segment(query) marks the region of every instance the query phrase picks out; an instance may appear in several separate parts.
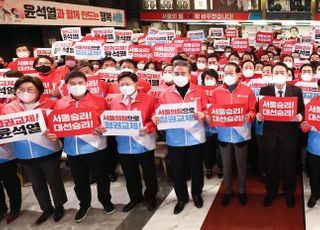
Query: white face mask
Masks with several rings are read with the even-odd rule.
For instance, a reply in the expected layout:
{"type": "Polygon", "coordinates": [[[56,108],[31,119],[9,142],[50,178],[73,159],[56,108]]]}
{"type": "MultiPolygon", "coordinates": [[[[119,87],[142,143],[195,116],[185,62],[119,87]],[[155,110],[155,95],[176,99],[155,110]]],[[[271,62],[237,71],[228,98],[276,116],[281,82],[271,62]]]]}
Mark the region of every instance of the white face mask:
{"type": "Polygon", "coordinates": [[[120,91],[123,95],[128,96],[133,94],[136,90],[134,86],[132,85],[122,85],[124,86],[120,86],[120,91]]]}
{"type": "Polygon", "coordinates": [[[210,54],[215,52],[212,50],[208,50],[207,53],[210,54]]]}
{"type": "Polygon", "coordinates": [[[215,86],[216,84],[216,80],[208,79],[206,80],[205,81],[205,86],[215,86]]]}
{"type": "Polygon", "coordinates": [[[254,74],[253,70],[249,69],[247,69],[243,71],[243,73],[244,77],[249,78],[251,78],[254,74]]]}
{"type": "Polygon", "coordinates": [[[206,67],[207,66],[203,63],[197,63],[197,68],[200,70],[204,70],[206,67]]]}
{"type": "Polygon", "coordinates": [[[272,83],[273,81],[272,80],[272,76],[262,76],[263,81],[264,80],[272,83]]]}
{"type": "Polygon", "coordinates": [[[146,69],[147,72],[153,72],[155,70],[150,69],[146,69]]]}
{"type": "Polygon", "coordinates": [[[24,93],[17,94],[17,97],[24,103],[31,103],[35,101],[37,95],[35,93],[23,92],[24,93]]]}
{"type": "Polygon", "coordinates": [[[226,57],[229,57],[231,53],[227,52],[225,54],[226,57]]]}
{"type": "Polygon", "coordinates": [[[128,68],[123,68],[125,69],[121,69],[121,72],[129,72],[133,73],[134,71],[133,70],[128,68]]]}
{"type": "Polygon", "coordinates": [[[176,86],[181,87],[183,87],[188,84],[189,80],[188,76],[175,76],[174,75],[173,80],[176,86]]]}
{"type": "Polygon", "coordinates": [[[274,84],[277,85],[283,85],[285,84],[287,80],[287,76],[285,75],[277,74],[279,75],[273,75],[272,79],[274,84]]]}
{"type": "Polygon", "coordinates": [[[294,63],[296,63],[300,61],[300,59],[298,58],[294,58],[294,63]]]}
{"type": "Polygon", "coordinates": [[[21,52],[16,53],[17,57],[20,58],[25,58],[29,57],[29,52],[23,51],[21,52]]]}
{"type": "Polygon", "coordinates": [[[286,64],[288,68],[292,68],[293,67],[293,63],[291,62],[284,62],[284,64],[286,64]]]}
{"type": "Polygon", "coordinates": [[[237,66],[239,63],[239,61],[234,61],[236,60],[232,61],[230,61],[236,64],[237,66]]]}
{"type": "Polygon", "coordinates": [[[84,85],[77,85],[73,86],[70,86],[68,89],[69,93],[74,96],[82,96],[86,93],[87,89],[88,88],[84,85]]]}
{"type": "Polygon", "coordinates": [[[262,71],[258,71],[260,70],[256,71],[255,70],[255,74],[262,74],[262,71]]]}
{"type": "Polygon", "coordinates": [[[162,75],[162,80],[167,83],[170,82],[174,81],[173,80],[173,75],[169,73],[166,73],[162,75]]]}
{"type": "Polygon", "coordinates": [[[114,67],[107,67],[106,70],[109,71],[115,71],[117,69],[114,67]]]}
{"type": "Polygon", "coordinates": [[[202,46],[202,51],[206,51],[207,49],[207,47],[206,46],[202,46]]]}
{"type": "Polygon", "coordinates": [[[216,71],[218,70],[219,66],[215,65],[216,64],[212,64],[208,66],[208,69],[212,69],[216,71]]]}
{"type": "Polygon", "coordinates": [[[312,74],[306,73],[307,74],[302,74],[301,77],[302,80],[307,82],[311,81],[313,77],[312,74]]]}
{"type": "Polygon", "coordinates": [[[99,69],[101,67],[98,65],[93,65],[94,70],[95,69],[99,69]]]}
{"type": "Polygon", "coordinates": [[[139,70],[143,70],[145,66],[145,64],[143,63],[139,63],[138,65],[137,63],[137,67],[139,70]]]}
{"type": "Polygon", "coordinates": [[[236,76],[232,75],[224,75],[224,76],[223,80],[226,85],[231,86],[229,85],[234,85],[236,82],[236,76]]]}

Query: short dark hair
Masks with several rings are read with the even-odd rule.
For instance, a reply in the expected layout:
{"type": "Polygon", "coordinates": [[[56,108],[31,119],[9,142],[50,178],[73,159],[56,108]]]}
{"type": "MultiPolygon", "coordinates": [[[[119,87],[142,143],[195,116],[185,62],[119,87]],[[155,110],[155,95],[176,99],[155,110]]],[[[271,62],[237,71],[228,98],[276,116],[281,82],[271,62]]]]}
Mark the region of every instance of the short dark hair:
{"type": "Polygon", "coordinates": [[[87,78],[85,74],[79,71],[71,71],[70,73],[66,75],[64,80],[66,84],[67,84],[69,80],[76,77],[80,77],[83,78],[87,83],[87,78]]]}
{"type": "Polygon", "coordinates": [[[28,83],[28,82],[33,84],[37,89],[39,93],[37,100],[37,102],[40,98],[40,97],[44,92],[44,88],[43,84],[39,78],[33,77],[26,75],[17,80],[14,85],[14,92],[16,92],[20,86],[20,85],[24,83],[28,83]]]}
{"type": "Polygon", "coordinates": [[[40,59],[43,58],[49,60],[51,64],[54,64],[55,62],[53,58],[49,56],[45,55],[41,55],[41,56],[36,57],[33,63],[33,68],[37,68],[36,67],[40,59]]]}
{"type": "Polygon", "coordinates": [[[212,58],[216,58],[218,61],[218,57],[215,53],[211,53],[209,54],[207,59],[212,58]]]}
{"type": "Polygon", "coordinates": [[[266,67],[271,67],[272,69],[273,65],[269,63],[266,64],[264,64],[263,68],[266,67]]]}
{"type": "Polygon", "coordinates": [[[227,66],[231,66],[235,67],[236,72],[237,74],[240,73],[241,70],[239,66],[236,64],[232,62],[228,62],[224,67],[223,69],[224,71],[227,66]]]}
{"type": "Polygon", "coordinates": [[[231,56],[235,56],[236,57],[240,60],[241,59],[238,53],[239,52],[232,52],[228,58],[228,60],[229,60],[231,56]]]}
{"type": "Polygon", "coordinates": [[[32,50],[30,46],[29,45],[24,43],[20,43],[21,44],[18,44],[15,46],[15,50],[18,48],[22,47],[26,47],[31,54],[31,50],[32,50]]]}
{"type": "Polygon", "coordinates": [[[134,65],[135,68],[137,68],[137,62],[132,59],[124,59],[122,60],[121,60],[119,64],[120,64],[120,67],[123,63],[128,62],[134,65]]]}
{"type": "Polygon", "coordinates": [[[296,29],[298,32],[299,30],[297,27],[293,26],[289,29],[290,33],[292,29],[296,29]]]}
{"type": "Polygon", "coordinates": [[[11,78],[20,78],[24,76],[23,73],[17,70],[10,70],[4,73],[5,78],[6,77],[11,78]]]}
{"type": "Polygon", "coordinates": [[[150,64],[153,64],[155,67],[155,71],[159,71],[160,70],[157,63],[152,61],[147,61],[149,62],[145,63],[144,70],[147,70],[148,69],[150,64]]]}
{"type": "Polygon", "coordinates": [[[106,57],[102,59],[101,58],[101,62],[103,66],[104,62],[108,61],[112,61],[115,65],[116,64],[116,60],[114,58],[110,57],[106,57]]]}
{"type": "Polygon", "coordinates": [[[201,54],[199,54],[196,58],[197,61],[199,58],[205,58],[207,62],[207,57],[205,55],[201,54]]]}
{"type": "Polygon", "coordinates": [[[170,66],[173,67],[173,64],[170,63],[170,64],[165,65],[162,70],[163,71],[168,67],[170,66]]]}
{"type": "Polygon", "coordinates": [[[254,67],[256,67],[256,65],[260,64],[264,66],[266,65],[261,61],[257,61],[254,63],[254,67]]]}
{"type": "Polygon", "coordinates": [[[214,77],[217,83],[218,81],[219,76],[217,72],[218,71],[216,71],[213,69],[209,69],[205,71],[201,74],[201,82],[203,86],[204,84],[206,74],[207,75],[211,76],[209,77],[214,77]]]}
{"type": "Polygon", "coordinates": [[[132,81],[136,83],[137,81],[138,83],[138,76],[134,73],[127,71],[120,73],[117,78],[118,83],[121,79],[122,79],[126,77],[130,78],[132,81]]]}
{"type": "Polygon", "coordinates": [[[75,67],[73,71],[75,72],[79,72],[80,69],[85,67],[89,67],[91,70],[92,72],[94,69],[92,63],[88,62],[85,62],[81,61],[83,62],[78,63],[76,67],[75,67]]]}
{"type": "Polygon", "coordinates": [[[178,67],[176,66],[180,66],[187,67],[189,71],[190,73],[191,71],[191,66],[187,61],[179,60],[175,60],[173,63],[173,68],[178,67]]]}
{"type": "Polygon", "coordinates": [[[286,64],[285,64],[281,62],[276,62],[278,63],[275,63],[272,67],[271,71],[273,72],[273,69],[277,66],[281,66],[285,68],[287,73],[289,69],[286,64]]]}
{"type": "Polygon", "coordinates": [[[186,59],[182,57],[182,56],[178,54],[179,55],[176,55],[172,58],[171,63],[173,63],[177,60],[186,61],[186,59]]]}
{"type": "Polygon", "coordinates": [[[226,51],[226,49],[231,49],[231,52],[233,52],[233,47],[229,46],[225,46],[224,51],[226,51]]]}
{"type": "Polygon", "coordinates": [[[245,63],[249,63],[249,62],[253,64],[253,66],[255,66],[254,62],[251,60],[247,60],[243,62],[242,61],[241,67],[242,69],[245,63]]]}
{"type": "Polygon", "coordinates": [[[314,66],[310,65],[312,64],[307,63],[303,64],[300,68],[300,73],[301,73],[303,68],[306,67],[311,67],[313,74],[315,71],[314,66]]]}

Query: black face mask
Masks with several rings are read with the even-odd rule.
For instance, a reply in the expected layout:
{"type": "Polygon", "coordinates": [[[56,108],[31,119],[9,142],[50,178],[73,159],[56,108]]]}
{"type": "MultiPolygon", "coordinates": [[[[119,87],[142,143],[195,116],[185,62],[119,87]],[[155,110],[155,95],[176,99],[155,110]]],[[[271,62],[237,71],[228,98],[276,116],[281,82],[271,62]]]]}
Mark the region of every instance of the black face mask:
{"type": "Polygon", "coordinates": [[[3,69],[4,68],[4,64],[0,63],[0,69],[3,69]]]}
{"type": "Polygon", "coordinates": [[[49,66],[43,66],[45,65],[37,67],[36,66],[36,70],[39,72],[43,73],[47,73],[51,71],[51,67],[49,66]]]}

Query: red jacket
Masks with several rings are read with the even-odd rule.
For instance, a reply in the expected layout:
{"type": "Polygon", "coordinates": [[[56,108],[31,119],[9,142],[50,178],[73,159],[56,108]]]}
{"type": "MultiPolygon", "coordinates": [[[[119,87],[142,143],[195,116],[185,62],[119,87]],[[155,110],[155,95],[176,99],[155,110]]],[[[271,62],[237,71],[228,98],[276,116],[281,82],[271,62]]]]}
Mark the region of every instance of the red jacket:
{"type": "Polygon", "coordinates": [[[142,119],[143,126],[148,128],[148,133],[152,133],[156,130],[156,126],[155,125],[152,121],[151,119],[155,109],[155,101],[154,97],[141,91],[138,91],[138,93],[136,97],[134,102],[131,105],[129,109],[123,102],[123,95],[121,95],[117,97],[112,100],[110,106],[110,110],[137,110],[141,111],[142,119]]]}

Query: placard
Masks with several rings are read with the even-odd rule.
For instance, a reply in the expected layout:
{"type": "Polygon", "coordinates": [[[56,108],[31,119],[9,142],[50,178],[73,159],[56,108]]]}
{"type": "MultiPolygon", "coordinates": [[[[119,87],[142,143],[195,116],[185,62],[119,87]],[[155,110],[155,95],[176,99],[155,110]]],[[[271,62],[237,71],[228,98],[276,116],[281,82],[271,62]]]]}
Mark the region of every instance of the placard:
{"type": "Polygon", "coordinates": [[[116,28],[115,33],[115,35],[116,39],[114,39],[118,42],[130,42],[132,41],[132,37],[133,31],[131,30],[117,30],[116,28]]]}
{"type": "Polygon", "coordinates": [[[231,42],[231,46],[232,46],[234,51],[245,52],[249,47],[249,39],[247,38],[233,38],[231,42]]]}
{"type": "Polygon", "coordinates": [[[33,51],[34,57],[43,56],[51,56],[52,54],[52,49],[50,48],[34,48],[33,51]]]}
{"type": "Polygon", "coordinates": [[[299,53],[301,58],[309,58],[313,51],[313,46],[312,44],[304,43],[296,43],[293,48],[293,52],[295,52],[299,53]]]}
{"type": "Polygon", "coordinates": [[[106,38],[102,36],[94,36],[96,37],[89,35],[85,35],[87,36],[82,37],[80,41],[81,42],[96,43],[102,45],[106,43],[106,38]]]}
{"type": "Polygon", "coordinates": [[[259,112],[264,116],[264,120],[266,121],[285,122],[289,122],[293,120],[297,114],[297,97],[281,97],[263,96],[259,96],[259,112]]]}
{"type": "Polygon", "coordinates": [[[138,61],[143,61],[147,62],[151,56],[151,46],[147,45],[142,45],[130,44],[128,47],[128,55],[131,56],[132,56],[133,60],[138,61]]]}
{"type": "Polygon", "coordinates": [[[112,27],[103,27],[101,28],[92,28],[91,31],[91,35],[95,37],[97,36],[100,37],[102,36],[106,38],[106,42],[114,42],[116,38],[115,35],[115,29],[112,27]]]}
{"type": "Polygon", "coordinates": [[[312,37],[313,35],[313,40],[316,42],[320,42],[320,28],[318,27],[316,28],[314,28],[313,33],[313,34],[312,37]]]}
{"type": "Polygon", "coordinates": [[[223,105],[217,104],[212,104],[208,111],[210,117],[211,117],[212,121],[209,126],[218,127],[220,126],[225,127],[242,126],[244,123],[244,117],[246,110],[246,105],[244,104],[227,104],[223,105]]]}
{"type": "Polygon", "coordinates": [[[6,68],[2,69],[0,69],[0,78],[4,77],[5,73],[11,70],[12,69],[6,68]]]}
{"type": "Polygon", "coordinates": [[[74,47],[74,54],[76,59],[81,60],[83,59],[88,60],[97,60],[102,58],[103,56],[104,58],[104,53],[102,50],[101,45],[97,43],[81,42],[76,42],[75,46],[74,47]]]}
{"type": "Polygon", "coordinates": [[[166,34],[148,34],[145,39],[146,45],[148,45],[153,46],[151,45],[162,43],[162,44],[169,43],[169,41],[166,34]]]}
{"type": "Polygon", "coordinates": [[[294,46],[297,42],[294,40],[295,41],[289,40],[291,41],[285,41],[282,45],[282,54],[284,55],[288,54],[292,54],[294,46]]]}
{"type": "Polygon", "coordinates": [[[311,100],[307,105],[306,103],[305,110],[305,119],[310,125],[315,127],[319,132],[320,130],[320,107],[319,100],[311,100]]]}
{"type": "Polygon", "coordinates": [[[259,43],[268,44],[272,43],[273,38],[273,34],[272,32],[268,32],[258,31],[256,34],[255,40],[256,38],[256,43],[259,43]]]}
{"type": "Polygon", "coordinates": [[[213,38],[224,38],[224,28],[210,28],[209,31],[209,36],[213,38]]]}
{"type": "Polygon", "coordinates": [[[170,62],[172,59],[177,53],[177,49],[175,44],[155,44],[152,48],[152,59],[153,61],[157,61],[170,62]]]}
{"type": "Polygon", "coordinates": [[[160,118],[160,122],[157,126],[158,130],[162,130],[180,128],[191,128],[195,126],[198,122],[198,120],[195,120],[193,116],[194,113],[197,112],[197,106],[196,102],[190,102],[190,103],[168,104],[162,104],[157,108],[155,112],[160,118]]]}
{"type": "Polygon", "coordinates": [[[80,41],[82,37],[81,32],[81,27],[65,27],[60,29],[61,35],[63,41],[69,40],[74,41],[80,41]]]}
{"type": "Polygon", "coordinates": [[[223,52],[226,46],[230,46],[230,41],[228,40],[216,40],[215,39],[214,44],[215,51],[219,52],[223,52]]]}
{"type": "Polygon", "coordinates": [[[87,134],[92,134],[93,130],[98,126],[99,122],[99,117],[96,113],[92,108],[77,108],[73,109],[69,109],[53,110],[48,116],[48,127],[51,133],[55,133],[58,138],[69,136],[75,136],[87,134]]]}
{"type": "Polygon", "coordinates": [[[33,137],[38,137],[43,135],[47,128],[45,122],[41,109],[35,109],[37,110],[32,110],[16,113],[9,114],[0,116],[0,144],[8,143],[16,141],[23,140],[27,139],[32,140],[33,137]]]}
{"type": "Polygon", "coordinates": [[[139,131],[143,128],[141,111],[136,110],[132,111],[124,110],[126,111],[118,110],[108,110],[103,112],[100,117],[101,123],[107,130],[103,135],[108,136],[137,136],[139,135],[139,131]]]}
{"type": "Polygon", "coordinates": [[[162,74],[162,72],[160,71],[142,71],[140,70],[136,72],[136,73],[138,77],[145,80],[150,83],[151,88],[149,92],[147,93],[152,95],[156,98],[158,98],[162,90],[161,91],[160,85],[160,81],[162,74]]]}
{"type": "Polygon", "coordinates": [[[238,30],[235,28],[229,28],[225,30],[226,38],[237,38],[238,36],[238,30]]]}
{"type": "Polygon", "coordinates": [[[117,78],[120,73],[121,73],[121,70],[115,70],[105,69],[101,69],[99,70],[94,74],[98,76],[99,76],[100,79],[105,81],[110,84],[117,82],[117,78]]]}
{"type": "Polygon", "coordinates": [[[272,84],[272,78],[271,76],[270,80],[266,79],[251,79],[246,85],[253,91],[257,98],[260,94],[260,92],[261,88],[269,85],[272,84]]]}
{"type": "Polygon", "coordinates": [[[197,55],[201,53],[202,49],[202,42],[200,41],[184,41],[182,44],[182,50],[188,55],[193,54],[197,55]]]}
{"type": "Polygon", "coordinates": [[[104,52],[105,57],[111,57],[115,59],[116,61],[120,61],[121,59],[128,58],[128,48],[129,44],[125,43],[107,43],[102,46],[103,53],[104,52]]]}
{"type": "Polygon", "coordinates": [[[162,30],[157,33],[159,34],[163,34],[167,36],[167,40],[170,41],[172,41],[176,36],[175,30],[162,30]]]}
{"type": "Polygon", "coordinates": [[[71,41],[57,41],[52,44],[52,52],[53,56],[61,56],[65,55],[74,56],[74,51],[73,42],[71,41]]]}
{"type": "Polygon", "coordinates": [[[320,93],[318,91],[318,86],[317,82],[308,82],[298,81],[300,82],[296,82],[295,85],[296,86],[300,88],[301,88],[305,105],[313,98],[320,95],[320,93]]]}
{"type": "Polygon", "coordinates": [[[13,69],[17,70],[21,72],[25,75],[29,74],[33,74],[38,73],[33,67],[33,65],[35,58],[33,57],[29,57],[25,58],[19,58],[15,59],[15,60],[12,65],[15,67],[13,69]]]}
{"type": "Polygon", "coordinates": [[[4,77],[0,78],[0,98],[12,98],[14,95],[14,85],[17,79],[19,78],[9,78],[4,77]]]}

